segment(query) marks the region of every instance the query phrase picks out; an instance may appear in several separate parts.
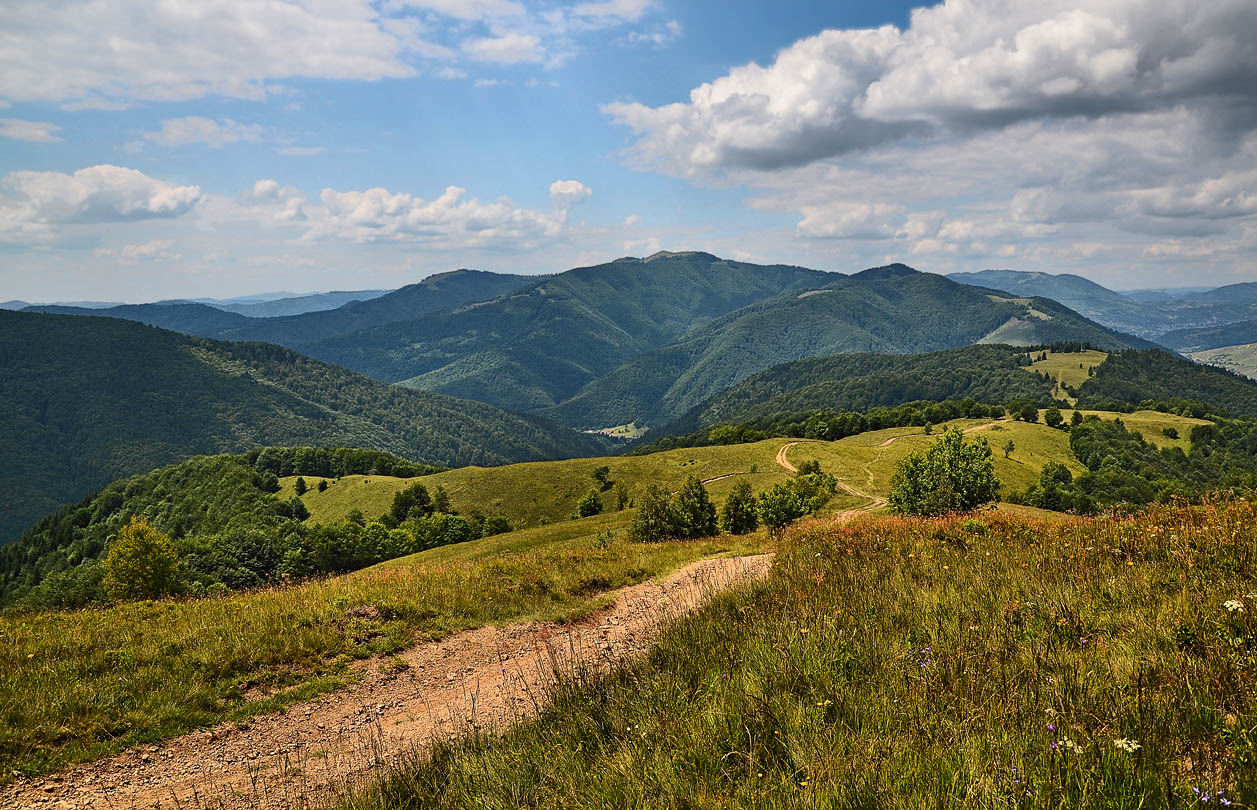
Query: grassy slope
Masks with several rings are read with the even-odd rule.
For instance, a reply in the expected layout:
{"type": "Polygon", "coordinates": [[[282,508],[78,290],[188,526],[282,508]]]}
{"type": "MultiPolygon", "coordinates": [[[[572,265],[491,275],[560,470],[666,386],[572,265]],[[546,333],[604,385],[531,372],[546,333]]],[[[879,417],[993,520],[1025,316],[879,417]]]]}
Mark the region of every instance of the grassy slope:
{"type": "Polygon", "coordinates": [[[1039,373],[1047,372],[1056,384],[1053,393],[1054,397],[1074,401],[1072,397],[1068,397],[1062,389],[1063,385],[1075,389],[1090,379],[1089,370],[1104,362],[1108,355],[1102,352],[1090,350],[1076,353],[1046,352],[1048,359],[1035,361],[1030,368],[1039,373]]]}
{"type": "Polygon", "coordinates": [[[1241,502],[1223,508],[1157,509],[1137,520],[1032,521],[986,516],[981,523],[869,519],[846,529],[816,522],[791,533],[768,581],[728,594],[670,629],[645,661],[598,682],[568,686],[545,715],[503,735],[485,735],[440,748],[431,758],[414,760],[345,802],[348,808],[683,807],[737,808],[1184,807],[1202,803],[1195,790],[1250,806],[1257,798],[1257,670],[1253,666],[1253,573],[1257,552],[1247,528],[1257,521],[1257,506],[1241,502]],[[1222,602],[1239,599],[1242,612],[1224,611],[1222,602]],[[1114,741],[1131,740],[1138,749],[1123,751],[1114,741]]]}
{"type": "Polygon", "coordinates": [[[199,600],[140,603],[73,612],[50,612],[0,619],[0,780],[16,773],[34,774],[230,718],[241,718],[336,686],[353,677],[346,665],[351,659],[398,650],[412,642],[483,624],[575,615],[591,608],[599,593],[668,572],[696,558],[759,549],[762,537],[632,545],[620,539],[598,549],[592,536],[625,517],[618,513],[426,551],[344,576],[296,586],[199,600]],[[355,618],[352,609],[370,605],[381,611],[378,619],[355,618]]]}
{"type": "MultiPolygon", "coordinates": [[[[592,487],[591,471],[604,464],[611,468],[611,478],[624,484],[631,497],[638,497],[651,482],[675,488],[691,473],[705,479],[736,473],[708,485],[713,498],[721,501],[739,478],[747,478],[758,492],[789,475],[775,461],[778,450],[792,439],[777,438],[749,444],[681,449],[645,455],[528,463],[495,468],[460,468],[419,479],[430,489],[438,485],[445,487],[454,506],[464,512],[476,508],[487,514],[502,513],[518,527],[566,519],[574,512],[577,501],[592,487]],[[752,464],[758,468],[754,475],[748,473],[752,464]]],[[[810,458],[819,458],[825,471],[832,472],[857,489],[884,498],[895,462],[937,438],[945,425],[939,425],[932,436],[926,436],[921,428],[896,428],[857,435],[835,442],[804,443],[790,450],[787,458],[795,464],[810,458]],[[877,447],[888,439],[903,436],[887,447],[877,447]]],[[[1008,422],[981,432],[998,449],[1011,437],[1017,447],[1008,460],[996,451],[996,471],[1008,490],[1021,489],[1036,480],[1046,461],[1062,460],[1076,472],[1082,471],[1069,450],[1067,433],[1038,424],[1008,422]]],[[[414,481],[380,476],[349,476],[331,484],[324,493],[313,489],[302,498],[316,522],[335,522],[357,507],[369,518],[379,517],[389,508],[394,494],[414,481]]],[[[1107,420],[1118,417],[1158,446],[1177,445],[1187,450],[1190,427],[1203,421],[1155,412],[1124,414],[1094,412],[1107,420]],[[1181,435],[1177,441],[1162,436],[1162,428],[1176,425],[1181,435]]],[[[295,477],[282,479],[280,497],[291,497],[295,477]]],[[[967,429],[987,424],[991,420],[958,420],[953,423],[967,429]]],[[[614,508],[615,492],[603,492],[604,506],[614,508]]],[[[318,478],[306,477],[307,484],[315,485],[318,478]]]]}
{"type": "Polygon", "coordinates": [[[1190,357],[1198,362],[1222,367],[1247,377],[1257,379],[1257,342],[1188,353],[1190,357]]]}

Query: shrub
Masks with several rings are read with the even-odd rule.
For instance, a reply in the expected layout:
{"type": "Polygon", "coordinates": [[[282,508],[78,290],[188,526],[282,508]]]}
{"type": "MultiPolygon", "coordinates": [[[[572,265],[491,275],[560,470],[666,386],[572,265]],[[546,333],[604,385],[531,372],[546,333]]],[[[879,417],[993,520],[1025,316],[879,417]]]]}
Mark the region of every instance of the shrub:
{"type": "Polygon", "coordinates": [[[786,526],[806,514],[806,510],[799,495],[793,486],[787,483],[777,483],[770,491],[760,494],[758,508],[759,518],[774,536],[779,535],[786,526]]]}
{"type": "Polygon", "coordinates": [[[502,515],[492,515],[485,518],[482,529],[482,536],[486,537],[506,533],[512,531],[512,527],[508,519],[502,515]]]}
{"type": "Polygon", "coordinates": [[[643,496],[640,505],[628,532],[629,540],[635,542],[656,542],[677,537],[676,519],[669,493],[657,485],[651,485],[643,496]]]}
{"type": "Polygon", "coordinates": [[[576,513],[576,517],[581,518],[597,515],[603,511],[603,507],[600,495],[598,489],[591,489],[586,495],[581,498],[577,505],[576,513]]]}
{"type": "Polygon", "coordinates": [[[307,483],[303,477],[299,476],[294,483],[294,490],[297,496],[302,496],[308,491],[308,487],[307,483]]]}
{"type": "Polygon", "coordinates": [[[1065,422],[1060,409],[1054,406],[1048,408],[1043,415],[1045,424],[1052,428],[1058,428],[1065,422]]]}
{"type": "Polygon", "coordinates": [[[723,531],[735,535],[741,535],[755,531],[759,523],[756,500],[749,482],[743,480],[736,483],[731,493],[722,506],[720,514],[720,524],[723,531]]]}
{"type": "Polygon", "coordinates": [[[154,599],[180,591],[179,562],[177,552],[168,537],[152,528],[145,519],[134,517],[120,530],[110,545],[104,564],[103,589],[109,598],[119,600],[154,599]]]}
{"type": "Polygon", "coordinates": [[[889,500],[892,509],[900,514],[936,516],[951,512],[970,510],[995,500],[1000,486],[994,474],[994,463],[989,445],[983,437],[967,443],[960,428],[952,428],[922,453],[914,453],[899,463],[892,478],[889,500]]]}

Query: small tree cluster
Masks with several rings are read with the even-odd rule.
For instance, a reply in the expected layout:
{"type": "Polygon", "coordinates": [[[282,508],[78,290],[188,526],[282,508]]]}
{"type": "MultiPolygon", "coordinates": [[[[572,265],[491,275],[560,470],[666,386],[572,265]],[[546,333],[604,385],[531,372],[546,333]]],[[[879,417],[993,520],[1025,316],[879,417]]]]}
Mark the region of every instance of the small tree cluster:
{"type": "Polygon", "coordinates": [[[749,482],[743,480],[736,483],[721,508],[720,515],[720,527],[724,532],[734,535],[741,535],[755,531],[759,524],[757,501],[749,482]]]}
{"type": "Polygon", "coordinates": [[[628,532],[629,540],[636,542],[657,542],[669,539],[694,539],[716,535],[718,528],[716,510],[701,480],[692,474],[674,496],[657,485],[652,485],[647,489],[628,532]]]}

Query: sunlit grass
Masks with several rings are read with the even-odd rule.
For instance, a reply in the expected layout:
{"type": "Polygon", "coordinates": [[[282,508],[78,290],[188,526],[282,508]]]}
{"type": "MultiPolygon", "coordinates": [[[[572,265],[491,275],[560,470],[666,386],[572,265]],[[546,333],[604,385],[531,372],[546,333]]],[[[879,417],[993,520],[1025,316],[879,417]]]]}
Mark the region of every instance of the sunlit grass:
{"type": "Polygon", "coordinates": [[[395,771],[346,801],[352,808],[853,807],[1187,807],[1221,799],[1250,806],[1257,798],[1257,591],[1255,581],[1257,507],[1241,502],[1188,508],[1158,507],[1138,519],[1027,520],[994,513],[937,521],[869,518],[847,528],[818,522],[788,533],[769,581],[733,591],[667,631],[647,660],[601,681],[564,687],[551,711],[514,731],[448,745],[395,771]]]}

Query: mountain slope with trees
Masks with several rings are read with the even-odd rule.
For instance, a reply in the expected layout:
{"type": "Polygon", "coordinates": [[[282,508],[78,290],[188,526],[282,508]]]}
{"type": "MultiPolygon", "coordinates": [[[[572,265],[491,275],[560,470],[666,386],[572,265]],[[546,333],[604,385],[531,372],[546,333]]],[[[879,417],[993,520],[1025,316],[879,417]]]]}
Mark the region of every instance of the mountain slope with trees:
{"type": "Polygon", "coordinates": [[[793,359],[859,352],[911,354],[979,343],[1000,334],[1000,342],[1031,344],[1076,341],[1107,349],[1151,346],[1148,342],[1102,328],[1057,303],[1041,299],[1013,299],[898,264],[839,278],[819,289],[786,293],[752,305],[697,328],[673,344],[636,358],[595,382],[564,404],[542,412],[570,425],[592,428],[629,423],[661,425],[760,371],[793,359]]]}
{"type": "Polygon", "coordinates": [[[228,343],[186,336],[115,318],[75,317],[0,311],[0,422],[7,426],[0,438],[0,456],[7,461],[0,473],[0,538],[11,539],[34,520],[112,480],[197,454],[239,452],[258,445],[340,445],[385,450],[413,460],[448,466],[503,463],[594,454],[604,447],[599,441],[538,418],[512,414],[492,406],[391,386],[276,346],[252,343],[228,343]]]}

